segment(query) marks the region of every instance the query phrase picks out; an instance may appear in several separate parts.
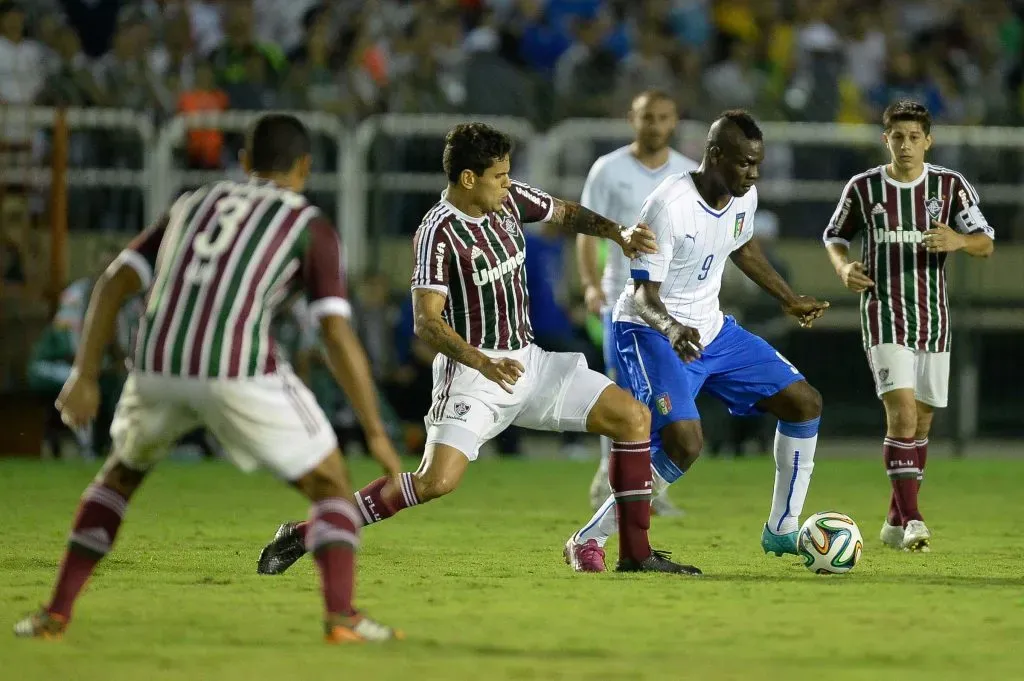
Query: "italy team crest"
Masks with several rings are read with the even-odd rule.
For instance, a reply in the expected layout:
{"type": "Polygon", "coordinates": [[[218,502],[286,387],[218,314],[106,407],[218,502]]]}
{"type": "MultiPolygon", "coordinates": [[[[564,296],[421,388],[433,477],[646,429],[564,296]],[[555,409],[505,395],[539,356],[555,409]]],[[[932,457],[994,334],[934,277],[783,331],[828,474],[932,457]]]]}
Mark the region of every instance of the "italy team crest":
{"type": "Polygon", "coordinates": [[[736,215],[734,229],[734,239],[738,239],[743,231],[745,220],[745,212],[741,212],[736,215]]]}
{"type": "Polygon", "coordinates": [[[656,398],[655,403],[657,409],[660,414],[664,416],[669,414],[672,409],[672,404],[669,396],[667,393],[663,393],[656,398]]]}
{"type": "Polygon", "coordinates": [[[942,211],[944,203],[940,197],[934,197],[934,196],[925,201],[925,206],[928,213],[933,220],[937,220],[942,211]]]}

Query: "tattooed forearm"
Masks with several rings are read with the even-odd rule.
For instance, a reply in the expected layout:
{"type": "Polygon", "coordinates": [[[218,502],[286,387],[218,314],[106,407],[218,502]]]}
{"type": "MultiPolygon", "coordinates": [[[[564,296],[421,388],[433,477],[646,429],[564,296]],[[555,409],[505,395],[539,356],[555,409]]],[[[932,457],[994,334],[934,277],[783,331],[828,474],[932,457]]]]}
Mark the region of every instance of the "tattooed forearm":
{"type": "Polygon", "coordinates": [[[615,240],[618,236],[621,229],[620,225],[574,202],[555,199],[554,208],[549,222],[559,227],[566,233],[582,234],[615,240]]]}
{"type": "Polygon", "coordinates": [[[750,241],[732,253],[731,258],[736,266],[749,278],[757,284],[764,290],[782,303],[795,299],[796,295],[772,264],[768,261],[759,245],[754,241],[750,241]]]}
{"type": "Polygon", "coordinates": [[[477,370],[489,360],[481,351],[470,345],[461,337],[442,318],[432,317],[422,320],[418,319],[415,328],[416,335],[436,351],[462,364],[477,370]]]}
{"type": "Polygon", "coordinates": [[[652,328],[667,336],[671,328],[678,323],[669,313],[660,297],[660,284],[652,282],[638,282],[634,291],[634,299],[639,316],[652,328]]]}

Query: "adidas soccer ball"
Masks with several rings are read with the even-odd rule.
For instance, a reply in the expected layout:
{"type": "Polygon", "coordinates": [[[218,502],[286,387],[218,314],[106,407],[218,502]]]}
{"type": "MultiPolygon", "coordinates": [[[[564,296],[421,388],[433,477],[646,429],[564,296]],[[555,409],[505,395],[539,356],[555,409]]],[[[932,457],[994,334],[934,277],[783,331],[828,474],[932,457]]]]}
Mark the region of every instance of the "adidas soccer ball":
{"type": "Polygon", "coordinates": [[[849,572],[859,561],[862,553],[863,543],[861,532],[853,519],[844,514],[836,512],[821,512],[808,517],[799,531],[797,542],[799,555],[804,561],[805,567],[818,574],[839,574],[849,572]]]}

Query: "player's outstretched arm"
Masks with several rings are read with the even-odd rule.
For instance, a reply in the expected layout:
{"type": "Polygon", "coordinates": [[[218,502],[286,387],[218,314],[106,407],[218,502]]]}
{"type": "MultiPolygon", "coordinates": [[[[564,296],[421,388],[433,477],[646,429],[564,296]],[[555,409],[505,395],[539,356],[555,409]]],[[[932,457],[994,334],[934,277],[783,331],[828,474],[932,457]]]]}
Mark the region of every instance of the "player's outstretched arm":
{"type": "Polygon", "coordinates": [[[654,234],[643,225],[625,227],[598,214],[575,202],[555,198],[552,212],[548,222],[560,228],[567,234],[580,234],[609,239],[620,245],[626,256],[632,258],[644,253],[656,253],[657,248],[654,234]]]}
{"type": "Polygon", "coordinates": [[[700,342],[700,334],[698,330],[680,323],[670,315],[660,296],[660,282],[646,281],[635,281],[634,298],[637,313],[649,326],[667,337],[678,355],[687,362],[699,357],[703,348],[700,342]]]}
{"type": "Polygon", "coordinates": [[[442,318],[447,296],[435,290],[416,287],[413,291],[414,329],[415,335],[438,352],[470,368],[475,369],[509,393],[525,368],[517,361],[509,358],[493,359],[468,343],[442,318]]]}
{"type": "Polygon", "coordinates": [[[799,320],[801,326],[809,327],[815,319],[819,318],[829,306],[828,302],[818,300],[812,297],[797,295],[765,256],[759,244],[754,240],[750,240],[733,252],[730,258],[745,275],[780,302],[785,312],[799,320]]]}

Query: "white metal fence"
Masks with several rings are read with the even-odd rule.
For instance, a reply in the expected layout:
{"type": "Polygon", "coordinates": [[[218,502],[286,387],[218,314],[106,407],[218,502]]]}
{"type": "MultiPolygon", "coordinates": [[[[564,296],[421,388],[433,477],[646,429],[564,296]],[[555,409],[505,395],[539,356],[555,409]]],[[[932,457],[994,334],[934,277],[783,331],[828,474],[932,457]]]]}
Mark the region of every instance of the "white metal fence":
{"type": "MultiPolygon", "coordinates": [[[[391,114],[371,117],[354,128],[345,128],[337,118],[321,113],[297,112],[313,133],[335,145],[334,171],[313,173],[309,188],[332,196],[350,267],[366,261],[371,196],[378,191],[405,193],[439,192],[445,185],[438,158],[438,171],[412,172],[402,169],[370,171],[375,142],[383,137],[414,144],[419,139],[441,138],[454,125],[468,119],[463,116],[391,114]]],[[[223,171],[193,171],[182,168],[177,152],[190,130],[209,128],[242,133],[258,114],[251,112],[217,112],[180,115],[155,126],[150,118],[132,110],[68,109],[67,122],[72,132],[121,132],[134,136],[145,152],[138,168],[106,168],[73,162],[67,174],[70,187],[138,189],[142,194],[147,218],[154,219],[180,190],[223,175],[223,171]]],[[[631,128],[622,120],[568,119],[541,134],[525,119],[472,117],[490,123],[510,133],[520,144],[515,165],[525,179],[555,194],[569,198],[579,197],[587,168],[602,144],[627,144],[631,128]]],[[[802,147],[817,147],[824,155],[838,149],[861,149],[881,146],[880,133],[876,126],[796,123],[764,123],[768,157],[759,192],[764,202],[800,203],[836,200],[845,184],[842,178],[796,179],[791,153],[802,147]]],[[[45,162],[46,130],[52,127],[56,114],[53,109],[0,107],[0,129],[11,135],[27,135],[34,143],[33,163],[25,165],[5,163],[0,169],[0,183],[45,186],[50,182],[50,166],[45,162]]],[[[939,127],[933,133],[947,158],[968,152],[977,155],[1004,149],[1024,153],[1024,128],[939,127]]],[[[1019,189],[1021,177],[1011,177],[1004,183],[977,186],[987,205],[1024,206],[1024,193],[1019,189]]],[[[704,122],[684,121],[677,129],[677,147],[685,154],[699,158],[707,130],[704,122]]]]}

